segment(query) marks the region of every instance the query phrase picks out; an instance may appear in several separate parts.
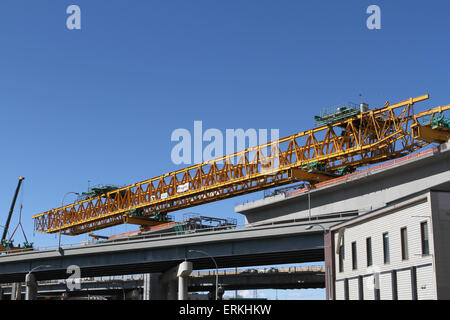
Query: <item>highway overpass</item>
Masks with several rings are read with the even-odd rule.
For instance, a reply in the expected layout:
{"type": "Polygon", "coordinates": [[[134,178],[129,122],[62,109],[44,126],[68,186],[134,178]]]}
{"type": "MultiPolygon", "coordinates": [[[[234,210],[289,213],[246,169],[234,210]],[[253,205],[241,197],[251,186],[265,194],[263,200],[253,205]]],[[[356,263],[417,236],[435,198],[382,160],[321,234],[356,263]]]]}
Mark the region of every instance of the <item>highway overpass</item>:
{"type": "MultiPolygon", "coordinates": [[[[230,270],[220,270],[218,274],[220,286],[226,291],[235,290],[274,289],[300,289],[321,288],[325,288],[325,268],[322,266],[317,266],[299,267],[298,266],[285,268],[267,268],[268,270],[260,269],[230,270]]],[[[71,297],[101,296],[116,299],[138,299],[142,294],[144,283],[144,278],[140,275],[136,276],[108,277],[94,279],[86,278],[81,280],[81,290],[69,291],[65,280],[59,280],[43,281],[39,282],[38,295],[40,298],[51,297],[57,298],[65,294],[71,297]]],[[[215,288],[215,284],[216,270],[211,270],[207,272],[196,272],[191,275],[188,282],[188,286],[189,292],[213,292],[215,288]]],[[[11,294],[11,284],[2,284],[3,299],[9,299],[11,294]]],[[[25,286],[22,286],[21,291],[23,296],[25,293],[25,286]]]]}
{"type": "Polygon", "coordinates": [[[152,236],[65,248],[61,250],[47,250],[5,254],[0,256],[0,283],[23,282],[27,273],[31,270],[40,266],[49,266],[36,269],[33,273],[38,281],[58,279],[65,279],[69,276],[66,272],[68,267],[72,265],[80,266],[81,271],[81,277],[97,277],[102,276],[153,273],[162,273],[186,260],[192,261],[194,270],[209,269],[215,268],[214,261],[209,257],[197,252],[190,252],[190,250],[198,250],[206,252],[214,258],[220,268],[270,265],[324,261],[323,242],[323,231],[321,227],[310,228],[311,225],[319,223],[326,228],[349,218],[337,216],[308,221],[284,223],[217,231],[201,232],[188,234],[165,236],[152,236]]]}

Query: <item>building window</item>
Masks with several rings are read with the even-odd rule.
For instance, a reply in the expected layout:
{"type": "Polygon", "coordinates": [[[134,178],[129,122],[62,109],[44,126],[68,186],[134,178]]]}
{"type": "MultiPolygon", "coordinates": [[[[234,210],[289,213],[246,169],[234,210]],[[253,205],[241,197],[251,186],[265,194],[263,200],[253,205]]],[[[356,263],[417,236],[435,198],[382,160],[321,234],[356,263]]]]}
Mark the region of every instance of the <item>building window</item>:
{"type": "Polygon", "coordinates": [[[367,266],[371,266],[372,264],[372,245],[371,238],[369,237],[367,238],[366,239],[366,246],[367,262],[367,266]]]}
{"type": "Polygon", "coordinates": [[[422,222],[420,227],[421,231],[421,235],[422,251],[422,255],[429,255],[429,243],[428,228],[428,224],[425,220],[425,222],[422,222]]]}
{"type": "Polygon", "coordinates": [[[339,252],[339,272],[343,272],[344,270],[344,245],[342,245],[341,247],[340,245],[339,252]]]}
{"type": "Polygon", "coordinates": [[[390,263],[390,259],[389,244],[389,235],[388,233],[384,233],[383,236],[383,247],[384,259],[384,263],[386,264],[390,263]]]}
{"type": "Polygon", "coordinates": [[[405,227],[403,228],[401,228],[401,248],[402,260],[408,260],[408,243],[407,232],[407,228],[405,227]]]}
{"type": "Polygon", "coordinates": [[[356,242],[352,242],[352,269],[355,270],[357,269],[357,249],[356,242]]]}

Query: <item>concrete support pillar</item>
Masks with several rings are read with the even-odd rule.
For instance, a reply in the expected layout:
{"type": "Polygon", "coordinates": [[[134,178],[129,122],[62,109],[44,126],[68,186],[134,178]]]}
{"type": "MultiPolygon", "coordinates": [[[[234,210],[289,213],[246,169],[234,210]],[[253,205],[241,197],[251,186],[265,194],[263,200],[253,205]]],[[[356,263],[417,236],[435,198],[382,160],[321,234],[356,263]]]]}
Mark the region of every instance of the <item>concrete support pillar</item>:
{"type": "Polygon", "coordinates": [[[174,300],[178,299],[181,300],[187,300],[188,296],[188,279],[192,271],[192,262],[184,261],[179,265],[163,273],[159,278],[161,286],[161,290],[160,291],[162,295],[161,299],[174,300]]]}
{"type": "Polygon", "coordinates": [[[169,300],[176,300],[177,298],[177,286],[176,279],[170,279],[170,280],[166,282],[166,290],[167,288],[166,295],[166,299],[169,300]]]}
{"type": "Polygon", "coordinates": [[[178,280],[178,300],[187,300],[188,296],[188,278],[186,277],[179,277],[178,280]]]}
{"type": "Polygon", "coordinates": [[[162,286],[160,279],[161,275],[161,273],[153,273],[151,274],[144,274],[143,299],[144,300],[160,300],[164,299],[165,294],[163,293],[166,291],[162,286]]]}
{"type": "Polygon", "coordinates": [[[21,283],[13,283],[11,289],[11,300],[21,300],[21,283]]]}
{"type": "Polygon", "coordinates": [[[28,273],[25,278],[26,289],[25,296],[25,300],[35,300],[37,295],[37,287],[38,289],[37,283],[35,277],[33,273],[28,273]]]}
{"type": "Polygon", "coordinates": [[[190,275],[192,272],[192,262],[187,261],[183,261],[178,267],[177,278],[178,276],[178,300],[187,300],[188,298],[188,279],[190,275]]]}
{"type": "Polygon", "coordinates": [[[150,289],[151,291],[150,280],[151,274],[144,274],[143,277],[143,287],[142,300],[148,301],[149,299],[150,301],[150,289]]]}

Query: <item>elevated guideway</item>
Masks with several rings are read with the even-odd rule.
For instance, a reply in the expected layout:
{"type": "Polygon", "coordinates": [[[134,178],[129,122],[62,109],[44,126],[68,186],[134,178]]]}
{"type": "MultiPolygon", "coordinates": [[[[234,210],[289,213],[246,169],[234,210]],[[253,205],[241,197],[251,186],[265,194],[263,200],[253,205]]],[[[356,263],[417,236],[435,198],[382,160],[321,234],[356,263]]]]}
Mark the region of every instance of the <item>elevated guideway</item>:
{"type": "Polygon", "coordinates": [[[60,250],[47,250],[8,254],[0,256],[0,283],[22,282],[29,271],[39,266],[50,266],[37,269],[33,272],[37,281],[68,278],[66,270],[69,265],[78,265],[81,270],[81,277],[94,277],[112,275],[155,273],[164,272],[186,260],[191,261],[195,270],[216,268],[211,258],[196,252],[189,252],[189,250],[200,250],[208,253],[215,258],[219,268],[271,265],[323,261],[324,257],[323,242],[323,230],[319,227],[310,227],[317,223],[327,228],[349,218],[336,216],[313,221],[292,222],[284,224],[274,224],[263,226],[249,226],[239,229],[193,233],[179,235],[136,238],[129,240],[119,240],[96,244],[67,248],[60,250]]]}
{"type": "MultiPolygon", "coordinates": [[[[273,289],[300,289],[321,288],[325,287],[325,266],[315,266],[303,267],[293,266],[295,267],[276,268],[272,268],[268,271],[260,269],[223,270],[218,272],[220,285],[225,291],[236,290],[273,289]]],[[[140,275],[137,276],[117,278],[118,277],[111,277],[96,279],[81,279],[82,284],[81,289],[72,292],[68,292],[67,283],[63,280],[43,281],[39,283],[38,292],[38,296],[43,297],[56,297],[66,294],[72,297],[83,297],[95,295],[125,299],[137,299],[136,290],[139,292],[144,289],[144,278],[140,275]]],[[[205,272],[197,272],[190,275],[188,282],[188,292],[213,292],[216,273],[215,269],[205,272]]],[[[3,294],[6,299],[10,298],[12,286],[8,284],[1,287],[3,294]]],[[[21,291],[24,296],[25,293],[25,286],[22,286],[21,291]]]]}

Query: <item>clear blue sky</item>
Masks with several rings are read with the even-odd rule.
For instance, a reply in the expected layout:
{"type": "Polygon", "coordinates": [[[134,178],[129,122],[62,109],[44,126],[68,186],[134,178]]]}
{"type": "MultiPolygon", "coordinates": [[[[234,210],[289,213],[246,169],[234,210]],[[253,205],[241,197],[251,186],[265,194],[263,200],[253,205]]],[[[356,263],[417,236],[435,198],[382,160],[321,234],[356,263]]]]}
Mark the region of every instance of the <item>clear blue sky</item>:
{"type": "MultiPolygon", "coordinates": [[[[3,0],[0,4],[0,108],[1,165],[0,202],[0,225],[4,224],[19,174],[25,177],[24,192],[19,198],[17,208],[23,200],[23,224],[31,241],[40,246],[57,244],[56,236],[33,234],[33,215],[58,206],[67,191],[86,191],[88,183],[127,185],[179,168],[170,161],[171,150],[175,144],[170,139],[172,131],[178,128],[192,129],[194,120],[202,120],[204,129],[251,128],[278,128],[281,137],[313,127],[313,117],[324,108],[349,101],[360,102],[359,93],[373,107],[429,93],[432,98],[418,108],[450,104],[449,23],[450,1],[372,1],[358,0],[334,1],[201,0],[183,1],[95,0],[41,0],[37,1],[3,0]],[[66,29],[66,9],[72,3],[81,7],[82,30],[66,29]],[[381,30],[368,30],[366,9],[371,3],[381,6],[381,30]]],[[[261,192],[187,210],[213,216],[243,218],[234,213],[234,204],[261,197],[261,192]]],[[[135,230],[135,226],[121,226],[102,232],[106,234],[135,230]]],[[[88,238],[84,235],[76,238],[64,237],[63,242],[78,242],[88,238]]],[[[10,228],[17,225],[17,209],[10,228]]]]}

